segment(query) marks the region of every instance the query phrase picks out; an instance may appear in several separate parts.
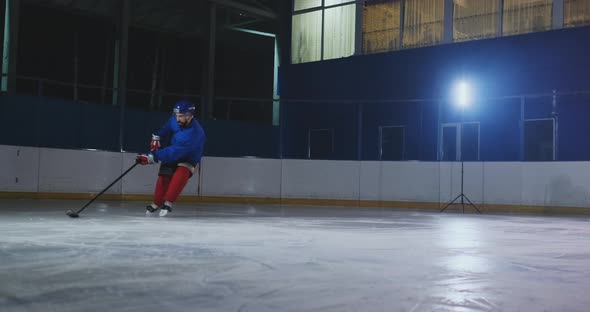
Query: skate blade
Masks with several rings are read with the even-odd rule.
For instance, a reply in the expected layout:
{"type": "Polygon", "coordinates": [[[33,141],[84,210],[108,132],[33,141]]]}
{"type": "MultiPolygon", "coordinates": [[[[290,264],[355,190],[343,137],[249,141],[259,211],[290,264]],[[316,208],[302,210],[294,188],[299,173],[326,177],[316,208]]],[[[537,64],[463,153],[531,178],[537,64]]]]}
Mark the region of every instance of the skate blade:
{"type": "Polygon", "coordinates": [[[165,209],[161,209],[159,213],[159,216],[162,217],[166,216],[168,214],[168,210],[165,209]]]}

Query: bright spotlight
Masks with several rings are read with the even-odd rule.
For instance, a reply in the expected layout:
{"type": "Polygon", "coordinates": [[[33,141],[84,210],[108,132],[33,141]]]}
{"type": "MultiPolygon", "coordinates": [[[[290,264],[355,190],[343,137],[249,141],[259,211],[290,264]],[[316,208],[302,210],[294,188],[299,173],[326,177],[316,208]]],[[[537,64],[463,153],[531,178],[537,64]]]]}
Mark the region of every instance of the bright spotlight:
{"type": "Polygon", "coordinates": [[[470,86],[468,82],[464,81],[460,81],[455,85],[454,90],[454,101],[461,107],[465,107],[471,104],[472,100],[472,91],[470,86]]]}

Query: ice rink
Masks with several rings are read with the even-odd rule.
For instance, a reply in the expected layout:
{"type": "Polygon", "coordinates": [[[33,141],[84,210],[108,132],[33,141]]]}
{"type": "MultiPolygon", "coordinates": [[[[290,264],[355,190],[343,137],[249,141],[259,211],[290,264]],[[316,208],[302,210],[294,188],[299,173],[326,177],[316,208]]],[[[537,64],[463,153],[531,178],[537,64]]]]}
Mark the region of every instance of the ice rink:
{"type": "Polygon", "coordinates": [[[461,214],[450,211],[443,214],[427,211],[357,208],[196,204],[179,204],[168,217],[145,217],[143,202],[96,202],[81,214],[81,219],[67,218],[65,210],[81,208],[86,201],[1,200],[0,206],[0,311],[255,311],[590,311],[590,223],[588,217],[521,216],[461,214]]]}

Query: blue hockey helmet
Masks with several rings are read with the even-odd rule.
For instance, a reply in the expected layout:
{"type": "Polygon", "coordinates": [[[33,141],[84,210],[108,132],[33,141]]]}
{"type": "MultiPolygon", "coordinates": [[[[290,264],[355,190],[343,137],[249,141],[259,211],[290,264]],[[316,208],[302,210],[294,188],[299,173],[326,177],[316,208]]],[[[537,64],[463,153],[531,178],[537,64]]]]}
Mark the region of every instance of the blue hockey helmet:
{"type": "Polygon", "coordinates": [[[195,106],[192,102],[185,100],[179,100],[174,106],[173,111],[174,113],[187,114],[193,114],[194,116],[195,110],[195,106]]]}

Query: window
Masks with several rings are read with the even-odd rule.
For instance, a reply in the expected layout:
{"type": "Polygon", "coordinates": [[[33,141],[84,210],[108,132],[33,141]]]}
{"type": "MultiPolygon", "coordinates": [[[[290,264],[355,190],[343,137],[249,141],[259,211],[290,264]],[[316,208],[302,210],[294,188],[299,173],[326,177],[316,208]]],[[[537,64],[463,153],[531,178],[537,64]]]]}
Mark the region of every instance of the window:
{"type": "Polygon", "coordinates": [[[498,29],[499,0],[454,0],[453,33],[453,37],[455,41],[461,41],[485,38],[493,37],[497,35],[498,29]]]}
{"type": "Polygon", "coordinates": [[[353,4],[347,5],[330,8],[325,10],[324,39],[324,59],[330,59],[350,56],[354,54],[355,40],[355,23],[356,5],[353,4]]]}
{"type": "Polygon", "coordinates": [[[554,3],[554,0],[452,0],[453,8],[451,20],[445,21],[445,7],[451,0],[393,0],[293,0],[291,60],[293,64],[347,57],[359,52],[366,54],[393,51],[403,48],[412,48],[436,45],[443,42],[445,34],[444,28],[446,22],[452,22],[452,38],[457,42],[495,37],[499,35],[512,35],[551,30],[553,26],[553,7],[563,2],[563,22],[565,27],[572,27],[590,25],[590,0],[561,0],[554,3]],[[357,35],[362,36],[358,42],[360,51],[356,51],[357,35]],[[357,3],[363,3],[362,12],[357,9],[357,3]],[[357,13],[363,16],[358,16],[363,25],[357,25],[357,13]]]}
{"type": "Polygon", "coordinates": [[[440,0],[406,0],[405,6],[403,42],[403,47],[417,47],[431,45],[441,42],[443,38],[444,1],[440,0]]]}
{"type": "Polygon", "coordinates": [[[354,54],[355,44],[356,5],[354,0],[324,0],[324,7],[321,0],[295,0],[293,8],[294,12],[292,17],[291,62],[294,64],[349,56],[354,54]]]}
{"type": "Polygon", "coordinates": [[[467,161],[479,161],[479,149],[480,127],[479,123],[464,123],[461,132],[461,156],[462,160],[467,161]]]}
{"type": "Polygon", "coordinates": [[[439,159],[445,161],[475,161],[479,160],[480,138],[480,126],[479,122],[467,122],[465,123],[451,123],[443,124],[442,127],[439,142],[440,142],[439,159]]]}
{"type": "Polygon", "coordinates": [[[354,2],[354,0],[325,0],[325,6],[331,6],[346,3],[354,2]]]}
{"type": "Polygon", "coordinates": [[[299,63],[316,61],[321,60],[321,35],[322,11],[315,11],[303,14],[294,15],[292,19],[292,53],[291,57],[294,64],[299,63]]]}
{"type": "Polygon", "coordinates": [[[308,159],[328,159],[333,156],[334,148],[333,141],[334,143],[334,129],[309,129],[308,136],[308,159]]]}
{"type": "Polygon", "coordinates": [[[555,151],[554,128],[554,119],[550,118],[546,119],[533,119],[525,120],[524,147],[525,161],[548,161],[555,160],[555,151]]]}
{"type": "Polygon", "coordinates": [[[586,25],[590,25],[590,1],[586,0],[564,0],[564,26],[569,27],[586,25]]]}
{"type": "Polygon", "coordinates": [[[552,26],[552,0],[504,0],[503,25],[503,34],[508,35],[550,30],[552,26]]]}
{"type": "Polygon", "coordinates": [[[390,160],[397,161],[405,159],[405,126],[379,126],[380,146],[380,160],[390,160]]]}
{"type": "Polygon", "coordinates": [[[382,52],[400,49],[401,5],[401,0],[387,1],[367,1],[363,10],[363,53],[369,53],[382,52]]]}
{"type": "Polygon", "coordinates": [[[442,129],[441,148],[441,154],[440,159],[444,161],[454,161],[458,160],[458,150],[457,152],[458,144],[458,126],[455,124],[446,124],[448,125],[443,125],[442,129]]]}
{"type": "Polygon", "coordinates": [[[322,0],[294,0],[294,10],[296,11],[308,9],[317,7],[321,6],[322,0]]]}

